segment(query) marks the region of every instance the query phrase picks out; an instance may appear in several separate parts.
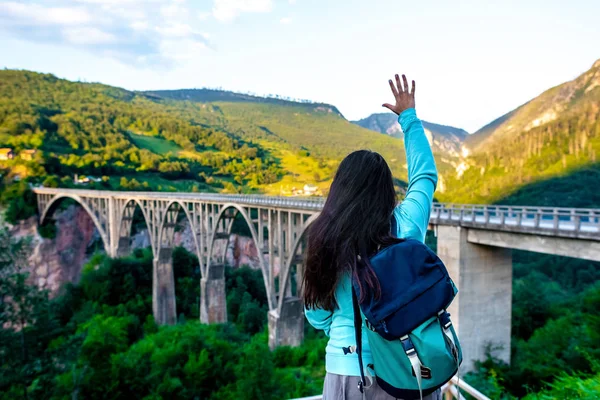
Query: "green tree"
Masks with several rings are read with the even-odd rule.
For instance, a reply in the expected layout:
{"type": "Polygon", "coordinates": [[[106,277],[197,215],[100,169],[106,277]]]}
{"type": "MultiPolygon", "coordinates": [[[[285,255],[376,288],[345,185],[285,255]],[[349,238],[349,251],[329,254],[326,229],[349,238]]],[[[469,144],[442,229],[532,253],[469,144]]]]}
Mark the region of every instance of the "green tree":
{"type": "Polygon", "coordinates": [[[6,389],[13,392],[20,391],[23,398],[29,398],[28,388],[34,380],[39,360],[36,359],[36,342],[42,338],[35,336],[40,333],[36,328],[44,325],[47,320],[43,315],[46,310],[48,302],[47,292],[40,290],[29,283],[28,258],[31,253],[31,246],[28,240],[12,240],[7,229],[0,231],[0,327],[0,353],[2,357],[2,362],[0,366],[0,389],[6,389]]]}

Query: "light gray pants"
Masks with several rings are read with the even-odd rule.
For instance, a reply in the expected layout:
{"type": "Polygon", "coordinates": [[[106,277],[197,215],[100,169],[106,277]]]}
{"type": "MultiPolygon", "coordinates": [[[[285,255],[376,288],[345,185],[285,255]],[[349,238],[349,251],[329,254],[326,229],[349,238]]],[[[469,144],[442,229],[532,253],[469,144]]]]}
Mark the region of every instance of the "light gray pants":
{"type": "MultiPolygon", "coordinates": [[[[372,386],[365,389],[364,398],[362,393],[358,389],[358,383],[361,377],[340,375],[327,373],[324,381],[323,400],[394,400],[396,399],[385,392],[382,388],[378,386],[374,379],[372,386]]],[[[441,400],[441,390],[435,392],[423,397],[423,400],[441,400]]],[[[405,400],[415,400],[413,399],[402,399],[405,400]]]]}

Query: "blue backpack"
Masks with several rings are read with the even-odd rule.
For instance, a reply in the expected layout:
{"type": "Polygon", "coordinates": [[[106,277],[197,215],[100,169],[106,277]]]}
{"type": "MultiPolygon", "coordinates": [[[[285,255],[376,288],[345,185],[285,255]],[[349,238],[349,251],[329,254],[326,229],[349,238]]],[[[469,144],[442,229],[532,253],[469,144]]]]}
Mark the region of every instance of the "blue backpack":
{"type": "Polygon", "coordinates": [[[407,239],[383,249],[369,260],[380,284],[381,294],[377,299],[365,283],[353,280],[353,300],[356,347],[361,375],[359,389],[362,393],[366,384],[362,358],[362,320],[365,322],[367,336],[374,363],[368,365],[367,373],[373,372],[380,387],[392,397],[407,399],[420,398],[435,391],[446,383],[457,373],[462,360],[462,351],[449,314],[446,310],[458,291],[439,257],[425,245],[417,240],[407,239]],[[365,291],[363,301],[359,306],[360,288],[365,291]]]}

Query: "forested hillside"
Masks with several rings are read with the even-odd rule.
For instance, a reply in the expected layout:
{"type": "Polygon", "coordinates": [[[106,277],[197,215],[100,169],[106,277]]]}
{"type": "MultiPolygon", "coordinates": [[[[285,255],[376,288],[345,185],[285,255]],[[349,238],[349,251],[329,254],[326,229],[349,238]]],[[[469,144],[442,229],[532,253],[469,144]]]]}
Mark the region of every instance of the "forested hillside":
{"type": "MultiPolygon", "coordinates": [[[[103,189],[213,191],[275,194],[290,194],[308,184],[316,184],[325,195],[337,164],[349,151],[368,147],[386,156],[400,187],[407,178],[403,141],[358,126],[345,120],[334,106],[253,96],[205,89],[168,91],[134,92],[99,84],[76,83],[33,72],[0,70],[0,148],[13,148],[15,159],[0,162],[4,177],[17,177],[48,186],[73,186],[74,175],[96,177],[90,186],[103,189]],[[18,157],[26,148],[39,150],[31,160],[18,157]]],[[[426,123],[441,176],[437,196],[440,201],[467,202],[496,202],[523,187],[544,179],[563,176],[594,164],[600,143],[600,61],[592,69],[573,81],[552,89],[469,136],[461,129],[426,123]]],[[[394,115],[380,114],[359,123],[372,128],[374,119],[387,126],[396,124],[394,115]]]]}
{"type": "Polygon", "coordinates": [[[273,104],[289,106],[306,106],[307,110],[317,107],[323,107],[331,110],[337,114],[342,115],[334,106],[323,103],[318,103],[307,100],[297,100],[281,97],[277,95],[272,95],[268,97],[263,97],[249,94],[213,89],[202,88],[202,89],[157,90],[141,92],[148,96],[163,99],[179,100],[205,103],[218,102],[224,102],[233,103],[238,102],[261,103],[273,104]]]}
{"type": "Polygon", "coordinates": [[[52,76],[29,72],[4,70],[0,72],[0,146],[12,148],[17,155],[25,149],[38,149],[37,158],[28,162],[17,158],[3,164],[13,174],[37,177],[49,184],[70,184],[74,174],[104,176],[104,186],[117,188],[188,189],[213,190],[228,187],[231,191],[243,186],[252,189],[278,180],[283,173],[277,162],[260,148],[243,142],[222,131],[200,125],[183,113],[124,90],[97,84],[72,83],[52,76]],[[128,184],[119,177],[135,179],[134,184],[128,184]]]}
{"type": "MultiPolygon", "coordinates": [[[[464,378],[492,399],[513,399],[528,395],[527,400],[572,399],[594,399],[600,396],[600,321],[597,311],[600,307],[600,262],[513,250],[513,290],[511,366],[495,359],[492,345],[489,360],[480,364],[476,373],[464,378]]],[[[566,205],[583,208],[600,208],[600,192],[594,188],[600,180],[600,168],[597,164],[566,175],[541,181],[526,186],[497,201],[502,204],[541,206],[561,206],[566,205]]]]}
{"type": "MultiPolygon", "coordinates": [[[[377,151],[386,157],[401,187],[406,179],[405,155],[402,141],[357,126],[349,122],[332,105],[265,98],[213,90],[194,90],[134,92],[99,84],[69,82],[50,75],[24,71],[0,70],[0,148],[11,148],[16,156],[13,160],[0,161],[4,177],[28,178],[31,183],[42,183],[47,186],[73,186],[75,174],[96,178],[89,186],[102,189],[212,191],[276,194],[291,194],[293,188],[301,188],[306,184],[315,184],[325,195],[337,165],[347,153],[364,147],[377,151]],[[27,149],[38,150],[33,159],[21,159],[20,155],[27,149]]],[[[443,149],[435,149],[440,171],[453,170],[442,158],[443,149]]]]}
{"type": "Polygon", "coordinates": [[[267,316],[266,296],[261,271],[246,269],[227,270],[226,283],[229,324],[203,325],[198,320],[199,282],[197,258],[180,248],[174,252],[174,271],[176,286],[178,325],[157,327],[152,316],[152,255],[150,250],[138,250],[130,257],[109,260],[102,255],[95,255],[85,267],[79,284],[65,286],[61,296],[50,300],[47,293],[27,284],[23,265],[29,252],[27,242],[11,240],[6,231],[0,231],[0,276],[0,298],[13,300],[0,302],[0,368],[0,400],[27,399],[154,399],[277,400],[312,395],[322,388],[325,337],[308,329],[304,347],[295,349],[282,347],[272,352],[268,349],[266,328],[267,316]]]}
{"type": "MultiPolygon", "coordinates": [[[[586,170],[596,163],[600,147],[600,59],[591,69],[574,80],[551,89],[517,109],[498,119],[466,139],[466,145],[472,153],[462,160],[456,172],[444,177],[447,185],[446,192],[439,195],[442,200],[482,203],[496,202],[527,185],[547,179],[564,176],[579,170],[586,170]]],[[[579,179],[586,179],[586,185],[578,183],[573,186],[594,186],[596,174],[591,173],[587,176],[579,175],[579,179]]],[[[570,190],[568,195],[576,197],[586,194],[570,190]]],[[[566,201],[560,205],[569,206],[570,202],[566,201]]]]}

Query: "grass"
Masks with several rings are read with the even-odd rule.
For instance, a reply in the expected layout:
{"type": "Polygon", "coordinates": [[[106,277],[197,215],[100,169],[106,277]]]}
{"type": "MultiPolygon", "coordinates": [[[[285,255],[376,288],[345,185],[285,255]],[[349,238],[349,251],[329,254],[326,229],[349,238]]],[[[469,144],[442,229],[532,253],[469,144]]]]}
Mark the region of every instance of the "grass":
{"type": "Polygon", "coordinates": [[[131,140],[138,148],[142,149],[146,149],[156,154],[161,155],[165,155],[169,153],[176,155],[183,149],[173,142],[162,138],[156,137],[137,134],[130,132],[129,133],[131,140]]]}
{"type": "Polygon", "coordinates": [[[266,141],[258,141],[261,147],[270,151],[273,156],[279,159],[280,165],[286,173],[281,180],[275,183],[261,186],[261,190],[266,194],[271,195],[281,195],[290,194],[294,187],[299,189],[303,188],[305,184],[313,184],[319,187],[324,193],[331,183],[332,175],[332,167],[320,168],[319,163],[316,159],[310,156],[301,156],[297,152],[279,147],[274,146],[266,141]],[[317,180],[315,173],[319,175],[317,180]]]}

